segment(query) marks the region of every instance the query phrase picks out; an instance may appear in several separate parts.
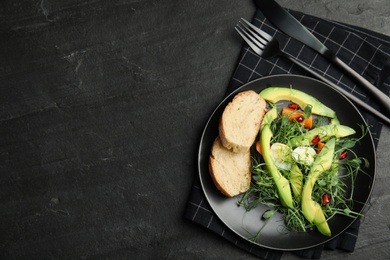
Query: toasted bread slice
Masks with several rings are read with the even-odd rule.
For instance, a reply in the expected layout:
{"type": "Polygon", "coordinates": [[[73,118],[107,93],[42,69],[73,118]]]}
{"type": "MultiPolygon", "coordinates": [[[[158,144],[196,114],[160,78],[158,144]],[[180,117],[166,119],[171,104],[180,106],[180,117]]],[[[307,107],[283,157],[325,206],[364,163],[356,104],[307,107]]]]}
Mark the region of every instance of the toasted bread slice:
{"type": "Polygon", "coordinates": [[[225,108],[219,123],[219,135],[224,146],[234,152],[241,152],[249,150],[255,139],[259,131],[261,123],[265,113],[266,103],[264,99],[254,91],[250,90],[237,94],[229,104],[225,108]]]}
{"type": "Polygon", "coordinates": [[[219,190],[225,195],[229,197],[235,196],[248,190],[250,186],[251,179],[250,162],[250,151],[248,150],[241,152],[233,152],[222,145],[219,135],[215,140],[213,144],[209,161],[209,169],[212,179],[219,190]]]}

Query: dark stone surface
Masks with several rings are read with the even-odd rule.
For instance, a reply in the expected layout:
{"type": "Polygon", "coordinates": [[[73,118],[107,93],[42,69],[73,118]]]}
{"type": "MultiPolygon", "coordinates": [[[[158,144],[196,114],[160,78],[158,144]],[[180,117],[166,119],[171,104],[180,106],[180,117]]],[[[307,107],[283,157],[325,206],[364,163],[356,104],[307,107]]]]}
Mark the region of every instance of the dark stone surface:
{"type": "MultiPolygon", "coordinates": [[[[241,250],[212,233],[182,218],[193,180],[197,172],[197,149],[202,129],[209,115],[222,98],[233,71],[242,43],[233,28],[240,17],[251,18],[255,10],[253,1],[159,1],[155,0],[131,1],[26,0],[12,1],[2,1],[0,8],[0,211],[0,255],[2,259],[37,258],[83,258],[190,259],[253,259],[252,255],[241,250]]],[[[389,144],[390,130],[385,126],[379,144],[377,166],[377,181],[368,211],[362,223],[356,251],[350,255],[334,251],[323,252],[322,259],[380,259],[390,254],[389,218],[390,210],[389,144]]],[[[349,2],[332,0],[280,0],[280,4],[304,12],[361,26],[390,35],[389,19],[390,11],[388,0],[357,0],[349,2]]],[[[296,259],[294,255],[286,253],[283,259],[296,259]]]]}

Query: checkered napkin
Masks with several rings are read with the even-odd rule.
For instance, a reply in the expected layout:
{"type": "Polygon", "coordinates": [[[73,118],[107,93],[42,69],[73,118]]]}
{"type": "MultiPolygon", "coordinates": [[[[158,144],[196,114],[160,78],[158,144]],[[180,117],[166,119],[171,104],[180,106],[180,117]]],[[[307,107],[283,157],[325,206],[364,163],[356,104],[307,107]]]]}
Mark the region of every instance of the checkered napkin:
{"type": "MultiPolygon", "coordinates": [[[[311,16],[292,10],[287,10],[303,24],[322,42],[331,50],[335,52],[338,57],[373,84],[387,94],[389,93],[390,85],[390,74],[389,68],[390,64],[390,37],[361,28],[319,18],[311,16]]],[[[276,30],[258,9],[252,22],[255,25],[278,39],[282,50],[293,56],[306,65],[372,106],[379,109],[367,93],[319,54],[308,47],[276,30]]],[[[184,217],[213,231],[239,247],[263,259],[281,259],[283,252],[264,248],[244,240],[224,225],[212,210],[204,194],[197,175],[194,183],[187,206],[184,217]]],[[[251,81],[264,76],[289,73],[294,74],[306,75],[305,71],[283,58],[263,59],[254,54],[248,46],[244,44],[236,69],[227,89],[228,94],[244,84],[251,81]]],[[[320,259],[323,249],[340,250],[350,252],[354,250],[358,235],[360,220],[359,218],[345,232],[326,244],[314,248],[293,252],[299,256],[310,259],[320,259]]],[[[374,117],[362,110],[362,114],[369,126],[374,140],[375,148],[377,146],[383,124],[374,117]]]]}

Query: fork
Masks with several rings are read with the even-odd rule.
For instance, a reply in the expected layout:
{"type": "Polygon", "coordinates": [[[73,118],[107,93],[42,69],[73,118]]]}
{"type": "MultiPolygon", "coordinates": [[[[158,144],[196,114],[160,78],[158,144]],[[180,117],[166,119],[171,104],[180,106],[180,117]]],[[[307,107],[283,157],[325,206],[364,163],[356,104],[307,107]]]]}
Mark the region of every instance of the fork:
{"type": "Polygon", "coordinates": [[[278,56],[281,56],[289,60],[315,77],[320,80],[326,83],[347,97],[356,104],[365,109],[369,112],[381,119],[389,125],[390,123],[390,119],[386,116],[350,93],[346,91],[320,74],[310,68],[280,49],[278,40],[259,28],[253,25],[244,19],[242,17],[236,26],[235,29],[254,52],[259,56],[263,58],[268,59],[278,56]]]}

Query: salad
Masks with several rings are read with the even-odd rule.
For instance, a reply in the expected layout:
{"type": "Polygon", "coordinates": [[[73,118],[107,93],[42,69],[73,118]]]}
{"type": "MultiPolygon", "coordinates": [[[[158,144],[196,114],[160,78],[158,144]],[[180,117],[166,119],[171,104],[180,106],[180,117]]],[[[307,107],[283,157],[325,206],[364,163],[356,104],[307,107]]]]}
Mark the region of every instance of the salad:
{"type": "MultiPolygon", "coordinates": [[[[331,236],[331,230],[327,222],[336,214],[340,214],[354,218],[362,215],[352,210],[354,203],[360,203],[353,200],[354,180],[358,174],[365,174],[364,168],[369,166],[368,161],[354,153],[352,149],[369,131],[361,125],[362,135],[357,137],[354,129],[339,122],[335,112],[315,98],[301,91],[291,88],[268,87],[259,93],[268,103],[268,110],[263,119],[258,137],[251,149],[251,166],[252,178],[250,188],[239,201],[239,205],[249,210],[260,204],[266,205],[270,208],[260,217],[265,220],[264,225],[277,212],[283,214],[286,228],[291,231],[307,231],[315,228],[325,236],[331,236]],[[352,191],[346,192],[350,186],[352,191]]],[[[254,240],[261,234],[262,226],[254,237],[254,240]]]]}

